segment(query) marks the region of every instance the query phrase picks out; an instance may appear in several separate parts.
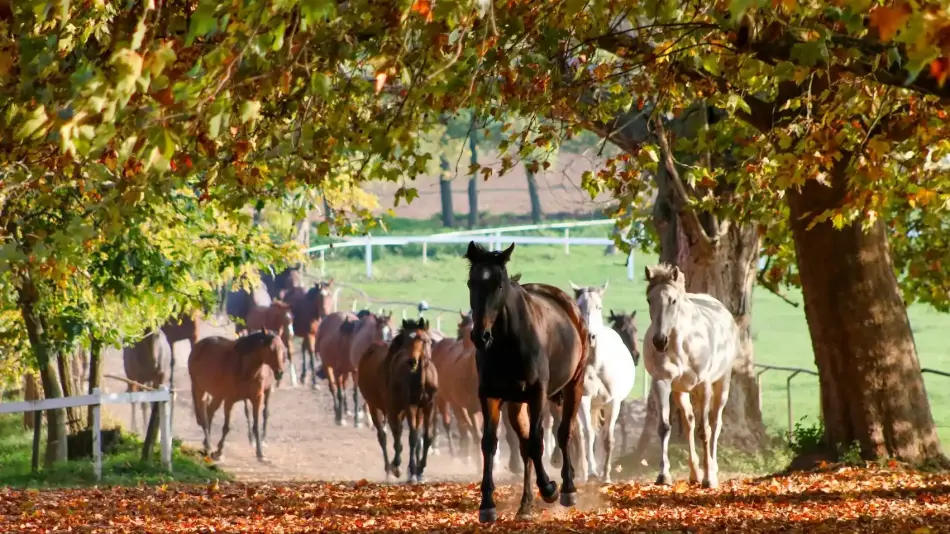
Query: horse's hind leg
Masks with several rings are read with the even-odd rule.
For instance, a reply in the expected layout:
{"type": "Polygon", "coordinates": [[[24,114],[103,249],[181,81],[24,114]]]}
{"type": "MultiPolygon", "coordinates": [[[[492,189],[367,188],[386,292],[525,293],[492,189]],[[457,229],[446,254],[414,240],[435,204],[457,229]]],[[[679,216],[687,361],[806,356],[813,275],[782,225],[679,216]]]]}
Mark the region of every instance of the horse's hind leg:
{"type": "Polygon", "coordinates": [[[423,474],[427,464],[428,454],[434,440],[437,425],[435,419],[435,405],[431,403],[423,408],[423,415],[422,428],[423,432],[422,439],[422,457],[418,469],[417,482],[423,483],[423,474]]]}
{"type": "Polygon", "coordinates": [[[333,403],[335,421],[338,426],[342,426],[343,422],[342,407],[342,396],[337,385],[337,379],[333,367],[325,367],[328,385],[333,403]]]}
{"type": "Polygon", "coordinates": [[[587,470],[582,470],[581,481],[586,483],[589,477],[599,477],[594,456],[594,448],[595,434],[592,423],[591,404],[592,400],[590,396],[582,396],[579,410],[579,417],[581,425],[582,434],[578,436],[580,439],[583,451],[582,454],[586,454],[587,470]]]}
{"type": "Polygon", "coordinates": [[[353,391],[354,415],[354,428],[359,428],[360,426],[362,411],[362,403],[360,402],[360,398],[358,384],[358,375],[354,373],[352,374],[353,380],[353,391]]]}
{"type": "Polygon", "coordinates": [[[381,412],[373,407],[370,407],[368,411],[369,415],[376,430],[377,439],[382,452],[384,463],[384,468],[387,478],[389,480],[391,472],[386,441],[387,441],[386,434],[383,424],[381,412]]]}
{"type": "Polygon", "coordinates": [[[409,455],[408,470],[409,474],[408,483],[418,482],[418,469],[419,457],[418,453],[419,437],[418,433],[419,425],[419,414],[420,408],[416,406],[410,406],[408,411],[409,441],[409,455]]]}
{"type": "Polygon", "coordinates": [[[252,426],[252,420],[249,408],[249,404],[247,400],[243,401],[245,415],[248,429],[248,435],[249,443],[252,447],[254,444],[254,436],[252,426]]]}
{"type": "Polygon", "coordinates": [[[261,410],[263,422],[261,436],[261,446],[265,448],[267,447],[266,434],[267,436],[267,426],[269,415],[269,406],[271,394],[271,389],[264,390],[263,399],[263,405],[261,410]]]}
{"type": "Polygon", "coordinates": [[[522,403],[509,403],[507,410],[507,416],[511,424],[512,432],[518,440],[520,454],[523,464],[523,491],[516,519],[521,520],[529,520],[531,515],[533,502],[533,493],[531,489],[531,471],[532,462],[531,457],[530,420],[526,405],[522,403]]]}
{"type": "Polygon", "coordinates": [[[714,488],[718,486],[718,441],[722,426],[722,416],[729,394],[729,377],[727,376],[712,385],[711,404],[708,418],[712,420],[705,426],[704,430],[711,428],[711,436],[704,436],[705,442],[710,444],[707,448],[707,458],[706,472],[702,484],[706,488],[714,488]]]}
{"type": "MultiPolygon", "coordinates": [[[[230,423],[231,413],[233,406],[233,401],[229,400],[225,402],[224,409],[224,424],[222,430],[222,434],[217,447],[217,450],[211,458],[217,459],[222,459],[223,447],[226,437],[230,430],[230,423]]],[[[255,408],[255,430],[256,428],[256,414],[257,410],[255,408]]]]}
{"type": "Polygon", "coordinates": [[[659,408],[659,413],[658,434],[661,447],[660,472],[655,483],[659,485],[670,485],[672,482],[672,477],[669,470],[670,465],[668,453],[671,430],[670,417],[670,409],[671,381],[664,381],[654,379],[652,385],[652,390],[656,396],[656,400],[659,408]]]}
{"type": "Polygon", "coordinates": [[[563,393],[563,400],[561,418],[557,433],[558,446],[561,450],[563,465],[561,469],[562,479],[562,484],[560,502],[562,506],[568,507],[576,504],[576,488],[574,484],[575,471],[570,453],[570,441],[574,430],[573,426],[576,419],[583,392],[583,377],[576,377],[573,381],[565,386],[563,393]]]}
{"type": "Polygon", "coordinates": [[[402,421],[399,412],[392,411],[386,415],[393,439],[394,454],[391,466],[391,472],[396,478],[400,478],[400,471],[402,447],[401,439],[402,427],[402,421]]]}

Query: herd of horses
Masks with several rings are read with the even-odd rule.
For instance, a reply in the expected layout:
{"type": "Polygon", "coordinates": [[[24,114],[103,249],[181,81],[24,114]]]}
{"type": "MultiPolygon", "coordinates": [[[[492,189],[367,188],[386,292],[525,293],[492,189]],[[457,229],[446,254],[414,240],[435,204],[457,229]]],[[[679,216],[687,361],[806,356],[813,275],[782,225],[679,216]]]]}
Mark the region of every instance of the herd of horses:
{"type": "MultiPolygon", "coordinates": [[[[531,471],[543,500],[571,507],[576,502],[575,463],[581,465],[580,480],[593,476],[609,482],[612,470],[614,434],[624,400],[630,395],[640,354],[633,314],[610,313],[605,323],[603,297],[607,287],[572,287],[574,297],[549,284],[521,283],[519,275],[509,276],[507,266],[515,246],[492,252],[473,242],[467,248],[470,312],[460,314],[456,337],[446,337],[424,318],[404,319],[396,329],[391,313],[335,311],[332,279],[305,288],[296,268],[263,278],[264,286],[253,291],[235,290],[227,295],[226,311],[237,323],[238,339],[209,336],[197,341],[196,317],[180,317],[125,350],[124,357],[129,383],[154,387],[163,382],[162,357],[174,362],[170,341],[187,338],[193,346],[188,362],[196,420],[204,432],[204,450],[210,451],[211,420],[223,404],[225,421],[214,457],[221,457],[233,404],[243,402],[248,423],[248,439],[263,459],[270,394],[288,366],[294,379],[292,338],[301,338],[301,384],[309,370],[313,386],[319,376],[328,380],[335,421],[340,426],[351,413],[354,426],[375,428],[387,477],[401,477],[403,426],[408,428],[408,482],[422,482],[440,420],[450,454],[474,463],[480,451],[482,470],[480,522],[492,522],[498,517],[493,497],[499,431],[503,431],[509,450],[508,469],[525,477],[518,517],[532,515],[531,471]],[[598,422],[605,455],[602,466],[595,465],[595,445],[598,422]],[[561,470],[561,487],[547,475],[545,461],[561,470]],[[387,434],[394,440],[390,459],[387,434]]],[[[660,409],[659,434],[662,452],[657,484],[671,484],[668,457],[671,397],[681,411],[689,444],[690,480],[712,488],[718,484],[717,443],[734,360],[738,347],[738,328],[730,312],[714,297],[687,292],[683,273],[676,267],[663,264],[646,268],[647,294],[651,323],[644,336],[642,356],[660,409]],[[689,394],[701,399],[702,470],[693,437],[696,423],[689,394]]]]}

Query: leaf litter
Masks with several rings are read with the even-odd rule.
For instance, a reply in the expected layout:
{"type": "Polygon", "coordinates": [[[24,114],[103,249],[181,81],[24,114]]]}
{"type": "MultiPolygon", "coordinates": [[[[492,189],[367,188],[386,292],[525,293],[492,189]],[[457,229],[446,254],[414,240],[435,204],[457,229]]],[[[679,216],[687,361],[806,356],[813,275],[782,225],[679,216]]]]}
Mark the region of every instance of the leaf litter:
{"type": "Polygon", "coordinates": [[[500,513],[498,524],[478,524],[479,484],[436,483],[423,485],[356,483],[273,484],[225,483],[79,489],[33,490],[0,489],[0,532],[259,532],[263,533],[332,532],[514,532],[537,533],[572,532],[843,532],[928,534],[950,532],[950,474],[922,472],[891,463],[887,466],[852,467],[830,466],[817,472],[729,481],[713,491],[678,482],[670,488],[641,483],[606,485],[589,484],[580,488],[578,506],[570,510],[535,499],[535,519],[526,522],[513,519],[520,497],[520,485],[500,485],[495,493],[500,513]]]}

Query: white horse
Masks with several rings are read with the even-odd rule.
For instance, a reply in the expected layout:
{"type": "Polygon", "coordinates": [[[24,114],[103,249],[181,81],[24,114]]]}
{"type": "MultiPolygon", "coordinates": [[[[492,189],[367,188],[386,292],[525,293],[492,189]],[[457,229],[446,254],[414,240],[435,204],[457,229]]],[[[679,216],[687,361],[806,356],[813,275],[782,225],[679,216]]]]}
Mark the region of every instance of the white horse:
{"type": "Polygon", "coordinates": [[[689,447],[690,482],[701,481],[704,488],[718,487],[717,445],[721,430],[723,410],[728,398],[732,370],[739,346],[739,329],[731,313],[720,301],[709,295],[686,292],[685,275],[675,266],[661,264],[645,269],[651,323],[643,338],[643,357],[646,370],[652,376],[652,386],[660,411],[659,435],[662,453],[657,484],[672,484],[668,454],[670,432],[670,396],[674,396],[685,421],[689,447]],[[695,419],[689,393],[697,389],[702,398],[702,419],[705,475],[700,477],[694,434],[695,419]]]}
{"type": "Polygon", "coordinates": [[[606,482],[610,482],[616,424],[621,412],[621,404],[631,392],[635,381],[636,365],[633,357],[618,333],[603,323],[603,295],[607,288],[607,283],[602,287],[579,287],[571,283],[576,300],[590,332],[593,350],[588,360],[584,378],[584,389],[578,414],[580,424],[583,431],[587,468],[580,476],[585,483],[590,476],[601,478],[606,482]],[[598,472],[594,449],[595,436],[593,431],[592,410],[604,409],[604,425],[601,430],[605,453],[603,476],[598,472]]]}

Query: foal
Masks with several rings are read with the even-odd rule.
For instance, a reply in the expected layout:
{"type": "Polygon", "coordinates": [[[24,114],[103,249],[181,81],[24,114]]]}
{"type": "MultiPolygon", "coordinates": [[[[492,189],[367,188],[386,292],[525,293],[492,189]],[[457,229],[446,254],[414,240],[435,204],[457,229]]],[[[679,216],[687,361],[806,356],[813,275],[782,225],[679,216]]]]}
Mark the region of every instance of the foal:
{"type": "Polygon", "coordinates": [[[668,453],[670,434],[670,395],[674,396],[685,421],[689,447],[690,482],[698,482],[701,477],[703,488],[714,488],[718,486],[717,444],[721,429],[722,413],[728,398],[732,370],[739,346],[739,329],[731,313],[720,301],[710,295],[687,292],[685,276],[676,266],[661,264],[645,268],[651,323],[644,336],[643,353],[645,368],[652,378],[652,388],[660,408],[659,434],[662,452],[657,484],[669,484],[673,481],[669,471],[668,453]],[[695,418],[689,392],[699,389],[702,400],[702,420],[705,476],[700,476],[694,436],[695,418]]]}

